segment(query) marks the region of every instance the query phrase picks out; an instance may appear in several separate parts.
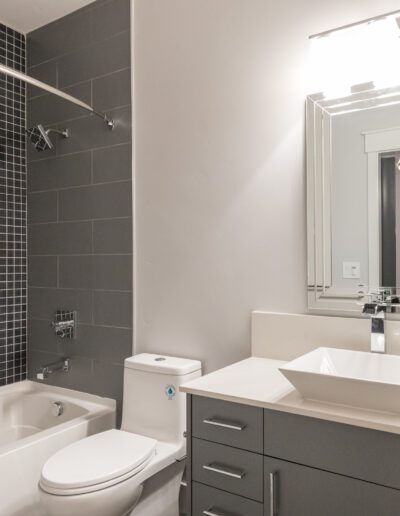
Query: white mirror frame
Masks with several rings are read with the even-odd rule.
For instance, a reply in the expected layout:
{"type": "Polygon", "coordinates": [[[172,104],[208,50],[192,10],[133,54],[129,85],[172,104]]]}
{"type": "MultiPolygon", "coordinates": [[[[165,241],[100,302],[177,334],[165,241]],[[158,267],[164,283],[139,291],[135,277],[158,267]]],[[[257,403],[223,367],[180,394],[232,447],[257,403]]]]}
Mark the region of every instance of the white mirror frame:
{"type": "MultiPolygon", "coordinates": [[[[307,247],[308,254],[307,267],[307,283],[308,307],[311,312],[330,313],[349,315],[349,312],[360,314],[362,305],[366,300],[366,290],[361,288],[359,292],[351,292],[332,288],[331,209],[331,156],[330,152],[331,124],[331,115],[323,106],[324,102],[322,94],[307,96],[306,105],[307,147],[307,247]]],[[[379,203],[377,207],[379,217],[379,203]]]]}

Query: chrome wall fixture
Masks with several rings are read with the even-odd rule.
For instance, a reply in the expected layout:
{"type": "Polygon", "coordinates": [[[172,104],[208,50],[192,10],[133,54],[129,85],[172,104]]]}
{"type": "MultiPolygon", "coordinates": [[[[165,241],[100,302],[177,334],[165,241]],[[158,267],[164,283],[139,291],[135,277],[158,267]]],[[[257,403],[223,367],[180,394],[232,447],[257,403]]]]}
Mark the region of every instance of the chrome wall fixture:
{"type": "Polygon", "coordinates": [[[57,337],[63,338],[72,339],[76,338],[76,312],[72,310],[57,310],[54,316],[54,320],[51,324],[57,337]]]}
{"type": "MultiPolygon", "coordinates": [[[[71,368],[71,360],[68,358],[63,358],[61,359],[41,367],[37,370],[36,377],[39,380],[44,380],[52,374],[56,372],[69,373],[71,368]]],[[[53,414],[56,415],[58,414],[53,414]]]]}
{"type": "Polygon", "coordinates": [[[109,118],[103,113],[98,112],[90,105],[58,89],[43,82],[33,78],[23,73],[8,67],[4,65],[0,64],[0,73],[1,73],[19,80],[53,94],[86,110],[103,119],[107,126],[111,130],[114,128],[115,124],[113,120],[109,118]]]}

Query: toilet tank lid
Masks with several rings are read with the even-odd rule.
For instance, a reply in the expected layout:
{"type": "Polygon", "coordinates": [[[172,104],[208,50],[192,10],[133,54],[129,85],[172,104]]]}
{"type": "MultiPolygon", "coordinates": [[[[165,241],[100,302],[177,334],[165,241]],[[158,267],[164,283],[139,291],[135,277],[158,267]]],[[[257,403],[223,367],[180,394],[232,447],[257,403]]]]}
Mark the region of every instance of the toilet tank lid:
{"type": "Polygon", "coordinates": [[[125,359],[124,364],[126,368],[169,375],[181,376],[201,370],[201,362],[196,360],[146,353],[142,353],[125,359]]]}

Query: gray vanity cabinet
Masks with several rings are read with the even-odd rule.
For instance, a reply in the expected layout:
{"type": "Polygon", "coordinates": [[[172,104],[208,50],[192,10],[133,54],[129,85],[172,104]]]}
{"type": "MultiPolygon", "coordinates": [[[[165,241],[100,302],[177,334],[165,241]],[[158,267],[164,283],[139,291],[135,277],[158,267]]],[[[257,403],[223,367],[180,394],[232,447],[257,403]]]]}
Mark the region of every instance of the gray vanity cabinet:
{"type": "Polygon", "coordinates": [[[266,456],[264,464],[265,489],[265,516],[400,516],[400,491],[340,475],[272,458],[266,456]]]}
{"type": "Polygon", "coordinates": [[[400,436],[392,434],[301,416],[202,397],[188,395],[188,516],[400,516],[400,436]]]}

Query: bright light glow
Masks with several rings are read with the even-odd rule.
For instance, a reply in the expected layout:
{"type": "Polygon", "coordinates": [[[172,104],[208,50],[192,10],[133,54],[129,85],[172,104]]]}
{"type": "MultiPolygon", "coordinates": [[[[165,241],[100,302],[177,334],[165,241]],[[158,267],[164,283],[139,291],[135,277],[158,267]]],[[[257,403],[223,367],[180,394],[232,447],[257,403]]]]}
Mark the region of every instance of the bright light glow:
{"type": "Polygon", "coordinates": [[[380,88],[400,83],[400,68],[397,63],[400,52],[400,31],[394,16],[334,32],[326,36],[311,39],[310,66],[310,92],[324,92],[327,97],[331,98],[349,94],[352,86],[364,83],[373,82],[375,86],[380,88]]]}

